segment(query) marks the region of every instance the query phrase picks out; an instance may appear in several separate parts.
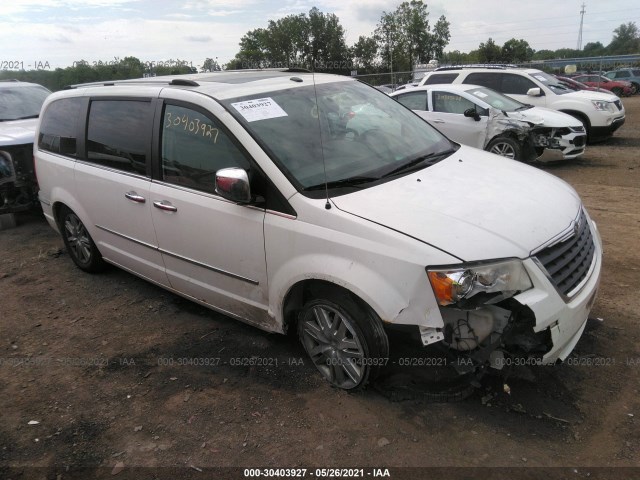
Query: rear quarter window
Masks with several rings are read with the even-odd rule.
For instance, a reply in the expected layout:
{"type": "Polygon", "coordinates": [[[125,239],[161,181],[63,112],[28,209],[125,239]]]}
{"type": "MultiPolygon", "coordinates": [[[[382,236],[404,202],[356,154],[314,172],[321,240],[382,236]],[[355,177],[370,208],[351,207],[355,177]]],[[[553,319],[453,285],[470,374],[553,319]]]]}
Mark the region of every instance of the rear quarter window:
{"type": "Polygon", "coordinates": [[[38,141],[38,149],[73,157],[77,157],[77,145],[78,121],[81,116],[83,105],[83,98],[68,98],[55,101],[50,104],[45,111],[41,120],[38,141]]]}

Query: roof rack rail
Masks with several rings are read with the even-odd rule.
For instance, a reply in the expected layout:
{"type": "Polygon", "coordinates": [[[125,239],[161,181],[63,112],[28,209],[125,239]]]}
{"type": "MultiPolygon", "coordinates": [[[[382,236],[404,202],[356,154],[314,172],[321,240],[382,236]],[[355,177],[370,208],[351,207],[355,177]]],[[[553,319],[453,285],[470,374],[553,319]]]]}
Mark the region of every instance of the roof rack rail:
{"type": "Polygon", "coordinates": [[[20,82],[20,80],[16,79],[4,79],[0,80],[0,82],[20,82]]]}
{"type": "Polygon", "coordinates": [[[167,84],[170,84],[168,85],[183,86],[199,86],[199,83],[196,82],[192,80],[186,79],[175,78],[167,84]]]}
{"type": "Polygon", "coordinates": [[[480,68],[497,69],[520,68],[516,65],[510,64],[471,64],[469,65],[445,66],[436,68],[435,71],[458,70],[469,68],[480,68]]]}

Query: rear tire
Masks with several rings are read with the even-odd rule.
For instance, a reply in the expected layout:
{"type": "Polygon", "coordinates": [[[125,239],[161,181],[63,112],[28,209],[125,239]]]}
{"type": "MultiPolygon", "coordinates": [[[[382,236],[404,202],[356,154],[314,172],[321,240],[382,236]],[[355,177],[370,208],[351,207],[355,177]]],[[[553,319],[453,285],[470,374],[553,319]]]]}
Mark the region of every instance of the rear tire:
{"type": "Polygon", "coordinates": [[[512,159],[517,160],[522,160],[522,148],[520,144],[512,138],[506,137],[499,137],[494,139],[487,145],[486,150],[492,153],[512,159]]]}
{"type": "Polygon", "coordinates": [[[383,328],[381,320],[372,312],[361,306],[347,293],[330,290],[322,293],[322,298],[313,299],[305,304],[300,313],[298,323],[298,332],[299,338],[311,360],[326,380],[336,387],[346,390],[356,390],[364,387],[369,381],[374,379],[388,360],[389,349],[387,336],[383,328]]]}
{"type": "Polygon", "coordinates": [[[95,273],[104,270],[106,265],[100,253],[83,223],[75,213],[67,207],[63,206],[60,211],[59,218],[59,227],[67,250],[71,258],[78,267],[86,272],[95,273]]]}

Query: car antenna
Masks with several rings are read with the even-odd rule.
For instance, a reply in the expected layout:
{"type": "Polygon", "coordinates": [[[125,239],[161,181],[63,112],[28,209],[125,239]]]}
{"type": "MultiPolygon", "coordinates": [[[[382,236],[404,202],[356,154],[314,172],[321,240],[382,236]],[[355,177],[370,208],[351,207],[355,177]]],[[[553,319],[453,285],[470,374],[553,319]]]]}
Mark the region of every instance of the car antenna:
{"type": "Polygon", "coordinates": [[[320,138],[320,143],[324,177],[325,183],[325,192],[326,198],[325,209],[330,211],[331,205],[329,197],[327,178],[325,157],[324,152],[321,123],[320,118],[320,111],[318,102],[318,98],[315,79],[315,61],[312,60],[313,62],[311,70],[314,90],[316,109],[316,117],[318,121],[318,125],[320,138]]]}

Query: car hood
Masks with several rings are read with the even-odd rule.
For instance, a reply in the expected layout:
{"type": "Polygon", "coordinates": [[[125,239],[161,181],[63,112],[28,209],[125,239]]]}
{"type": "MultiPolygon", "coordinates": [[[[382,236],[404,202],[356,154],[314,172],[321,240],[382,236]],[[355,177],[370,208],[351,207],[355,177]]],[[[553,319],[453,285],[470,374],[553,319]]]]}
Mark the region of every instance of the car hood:
{"type": "Polygon", "coordinates": [[[578,214],[581,202],[576,192],[568,184],[554,176],[512,160],[469,147],[462,146],[457,152],[435,165],[386,183],[332,199],[335,206],[341,210],[404,234],[443,250],[463,261],[481,260],[511,257],[526,258],[536,249],[567,229],[578,214]]]}
{"type": "Polygon", "coordinates": [[[539,125],[553,128],[574,127],[583,127],[582,123],[575,118],[567,114],[557,111],[541,107],[534,107],[528,109],[519,111],[507,112],[509,117],[512,118],[533,123],[539,125]]]}
{"type": "Polygon", "coordinates": [[[561,95],[568,98],[573,97],[577,97],[581,99],[582,102],[584,99],[591,100],[595,100],[606,101],[611,102],[619,99],[618,97],[610,92],[605,93],[594,91],[581,90],[579,91],[575,91],[561,95]]]}
{"type": "Polygon", "coordinates": [[[34,137],[38,119],[27,119],[23,120],[5,121],[0,122],[0,146],[26,144],[34,142],[34,137]]]}

